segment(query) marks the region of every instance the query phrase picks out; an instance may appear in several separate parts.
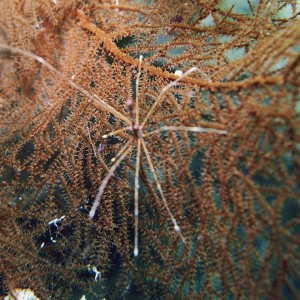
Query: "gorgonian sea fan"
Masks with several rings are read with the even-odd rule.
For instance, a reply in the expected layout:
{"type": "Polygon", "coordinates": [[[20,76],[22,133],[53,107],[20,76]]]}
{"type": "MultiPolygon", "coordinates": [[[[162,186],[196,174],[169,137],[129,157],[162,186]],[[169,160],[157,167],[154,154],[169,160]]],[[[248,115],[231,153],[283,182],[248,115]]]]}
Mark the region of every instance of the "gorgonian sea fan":
{"type": "Polygon", "coordinates": [[[169,299],[222,298],[237,299],[296,298],[300,295],[299,268],[299,131],[299,52],[300,30],[296,1],[247,1],[230,6],[214,1],[47,1],[3,0],[0,4],[0,57],[1,75],[0,88],[1,126],[0,271],[1,293],[13,292],[18,288],[31,288],[41,299],[69,299],[85,293],[87,299],[112,298],[125,298],[137,293],[141,297],[169,299]]]}

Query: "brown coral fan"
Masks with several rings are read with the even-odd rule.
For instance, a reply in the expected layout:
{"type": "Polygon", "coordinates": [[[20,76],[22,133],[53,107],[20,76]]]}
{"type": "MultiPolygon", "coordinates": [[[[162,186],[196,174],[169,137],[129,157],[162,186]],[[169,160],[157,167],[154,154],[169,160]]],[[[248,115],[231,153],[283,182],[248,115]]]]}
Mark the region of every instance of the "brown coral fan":
{"type": "Polygon", "coordinates": [[[121,298],[137,290],[142,297],[184,299],[219,297],[233,299],[298,298],[300,293],[299,254],[299,127],[299,57],[300,28],[295,1],[246,1],[247,14],[233,6],[226,10],[219,1],[49,1],[3,0],[0,4],[1,14],[0,57],[1,153],[0,269],[2,289],[31,288],[40,298],[69,299],[77,291],[84,291],[88,299],[121,298]],[[281,10],[290,10],[289,18],[280,17],[281,10]]]}

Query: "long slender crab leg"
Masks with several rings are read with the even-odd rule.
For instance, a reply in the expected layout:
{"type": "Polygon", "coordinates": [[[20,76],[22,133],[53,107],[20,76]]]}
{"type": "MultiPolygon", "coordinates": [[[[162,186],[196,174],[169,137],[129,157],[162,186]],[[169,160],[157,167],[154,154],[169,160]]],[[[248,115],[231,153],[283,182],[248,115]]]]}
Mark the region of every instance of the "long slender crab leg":
{"type": "Polygon", "coordinates": [[[101,104],[99,105],[107,112],[109,112],[121,119],[129,125],[131,125],[131,121],[129,119],[119,112],[114,108],[94,94],[91,94],[86,90],[77,84],[73,81],[69,79],[62,73],[45,60],[41,57],[29,52],[19,48],[7,45],[0,43],[0,48],[10,51],[13,53],[16,53],[21,54],[37,61],[48,68],[48,69],[59,77],[63,80],[70,86],[74,88],[80,92],[92,101],[96,101],[94,100],[97,99],[97,104],[101,104]]]}
{"type": "Polygon", "coordinates": [[[93,219],[97,208],[100,202],[102,196],[107,184],[108,184],[109,180],[113,175],[114,177],[114,172],[119,165],[125,157],[129,154],[132,149],[132,146],[129,146],[130,140],[126,143],[125,147],[122,148],[124,151],[115,162],[109,170],[108,174],[106,176],[103,180],[98,190],[98,194],[97,194],[92,207],[89,213],[89,217],[92,219],[93,219]]]}
{"type": "Polygon", "coordinates": [[[135,125],[139,126],[139,84],[141,73],[141,68],[143,56],[141,55],[140,54],[139,61],[139,66],[137,78],[136,83],[136,99],[135,103],[136,109],[136,116],[135,125]]]}
{"type": "Polygon", "coordinates": [[[133,127],[132,126],[129,126],[122,128],[108,133],[108,134],[103,135],[102,138],[105,139],[111,136],[113,136],[123,132],[127,130],[129,130],[133,127]]]}
{"type": "Polygon", "coordinates": [[[143,128],[153,113],[157,105],[159,104],[163,97],[166,92],[171,88],[176,85],[179,81],[188,76],[192,73],[196,71],[197,71],[202,74],[204,73],[207,76],[205,73],[198,68],[197,67],[193,67],[187,71],[180,76],[178,78],[167,85],[162,89],[159,95],[154,103],[143,121],[141,125],[141,128],[143,128]]]}
{"type": "Polygon", "coordinates": [[[134,200],[134,228],[135,232],[134,237],[134,256],[137,257],[138,255],[138,234],[139,214],[139,205],[138,200],[139,180],[139,172],[140,166],[141,146],[141,140],[142,139],[138,138],[137,143],[137,153],[136,162],[135,177],[135,181],[134,200]]]}
{"type": "Polygon", "coordinates": [[[155,170],[145,143],[143,139],[141,139],[142,145],[149,165],[152,173],[158,190],[163,201],[163,203],[169,215],[174,226],[174,229],[181,239],[183,243],[186,243],[185,239],[181,232],[181,230],[179,226],[168,205],[167,201],[165,197],[160,183],[156,174],[155,170]]]}
{"type": "Polygon", "coordinates": [[[174,126],[164,126],[160,128],[147,133],[143,135],[144,138],[159,132],[164,131],[186,131],[190,132],[207,133],[214,133],[222,135],[225,135],[229,132],[226,130],[221,130],[212,128],[196,127],[175,126],[174,126]]]}
{"type": "Polygon", "coordinates": [[[136,90],[135,113],[135,121],[133,121],[133,126],[132,130],[136,132],[137,142],[137,152],[136,161],[134,191],[134,257],[138,257],[138,236],[139,214],[139,204],[138,200],[139,192],[139,176],[140,164],[141,150],[141,146],[142,134],[139,125],[139,85],[141,74],[141,69],[143,56],[141,55],[140,54],[139,61],[139,65],[137,77],[136,82],[136,90]]]}
{"type": "Polygon", "coordinates": [[[88,134],[88,138],[94,153],[94,154],[97,159],[97,155],[96,150],[92,141],[90,131],[88,125],[86,127],[88,134]]]}
{"type": "Polygon", "coordinates": [[[117,156],[114,156],[111,160],[112,163],[114,163],[124,152],[128,146],[130,142],[130,141],[131,140],[127,141],[127,143],[120,149],[116,155],[117,156]]]}

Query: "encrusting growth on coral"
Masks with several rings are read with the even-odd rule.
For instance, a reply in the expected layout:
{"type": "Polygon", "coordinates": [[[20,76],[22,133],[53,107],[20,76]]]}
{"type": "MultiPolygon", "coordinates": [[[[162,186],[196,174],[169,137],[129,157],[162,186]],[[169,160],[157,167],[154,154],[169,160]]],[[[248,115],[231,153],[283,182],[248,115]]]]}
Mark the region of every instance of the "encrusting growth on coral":
{"type": "Polygon", "coordinates": [[[78,299],[84,295],[86,299],[124,299],[134,297],[153,299],[204,299],[208,298],[249,299],[297,299],[300,293],[299,252],[300,205],[299,116],[299,52],[300,30],[298,1],[231,1],[235,5],[228,7],[225,1],[109,1],[70,1],[2,0],[0,4],[0,136],[1,140],[0,243],[0,296],[12,295],[17,291],[30,291],[41,299],[78,299]]]}

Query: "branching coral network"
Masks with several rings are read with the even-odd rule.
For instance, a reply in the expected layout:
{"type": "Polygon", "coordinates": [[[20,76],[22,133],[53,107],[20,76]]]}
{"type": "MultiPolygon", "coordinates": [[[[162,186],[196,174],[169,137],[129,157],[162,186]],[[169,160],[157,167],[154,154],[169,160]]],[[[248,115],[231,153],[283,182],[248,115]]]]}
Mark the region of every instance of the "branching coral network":
{"type": "Polygon", "coordinates": [[[42,299],[48,297],[64,299],[85,295],[86,299],[139,297],[165,299],[204,299],[208,297],[239,299],[287,298],[296,299],[299,295],[299,183],[299,134],[297,130],[299,119],[299,51],[300,29],[296,1],[249,1],[226,8],[226,4],[213,1],[92,1],[36,1],[15,0],[0,2],[0,102],[1,176],[0,223],[0,294],[19,294],[20,288],[29,289],[42,299]]]}

